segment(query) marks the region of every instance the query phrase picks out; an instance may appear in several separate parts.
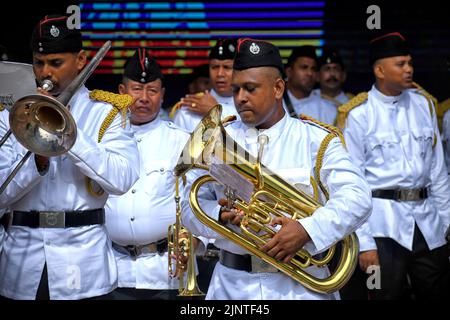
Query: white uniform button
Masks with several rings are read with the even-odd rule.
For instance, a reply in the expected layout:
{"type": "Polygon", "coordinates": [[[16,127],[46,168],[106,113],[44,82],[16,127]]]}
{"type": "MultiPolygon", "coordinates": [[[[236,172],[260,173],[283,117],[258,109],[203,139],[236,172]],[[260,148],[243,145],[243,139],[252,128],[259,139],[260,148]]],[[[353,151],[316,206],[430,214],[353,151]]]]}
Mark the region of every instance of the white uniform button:
{"type": "Polygon", "coordinates": [[[138,137],[137,142],[141,142],[142,140],[143,139],[139,138],[138,137]]]}
{"type": "Polygon", "coordinates": [[[134,221],[135,219],[134,215],[133,217],[130,218],[131,221],[134,221]]]}
{"type": "Polygon", "coordinates": [[[132,192],[133,194],[136,193],[137,190],[136,189],[132,189],[132,192]]]}
{"type": "Polygon", "coordinates": [[[160,171],[161,173],[164,172],[164,168],[160,168],[160,171]]]}

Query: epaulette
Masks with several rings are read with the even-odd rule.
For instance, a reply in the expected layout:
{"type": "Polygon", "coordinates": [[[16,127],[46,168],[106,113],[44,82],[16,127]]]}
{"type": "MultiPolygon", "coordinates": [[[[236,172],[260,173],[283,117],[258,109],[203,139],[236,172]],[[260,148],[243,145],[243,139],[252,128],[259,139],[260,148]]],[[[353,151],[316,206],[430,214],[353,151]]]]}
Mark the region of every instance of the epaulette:
{"type": "Polygon", "coordinates": [[[224,127],[228,125],[237,120],[237,117],[235,115],[231,115],[229,116],[228,116],[222,119],[222,124],[224,127]]]}
{"type": "Polygon", "coordinates": [[[3,104],[0,103],[0,112],[6,109],[3,104]]]}
{"type": "Polygon", "coordinates": [[[357,95],[346,103],[342,105],[338,108],[337,123],[338,127],[342,130],[345,126],[345,122],[350,111],[364,103],[368,98],[368,92],[362,92],[357,95]]]}
{"type": "MultiPolygon", "coordinates": [[[[178,102],[172,106],[171,110],[169,114],[169,118],[172,119],[173,119],[177,110],[181,108],[183,104],[182,103],[180,100],[179,102],[178,102]]],[[[199,92],[194,95],[201,98],[204,94],[203,92],[199,92]]]]}
{"type": "Polygon", "coordinates": [[[438,104],[436,111],[436,113],[438,121],[438,125],[441,132],[442,132],[443,120],[445,114],[449,109],[450,111],[450,98],[449,98],[438,104]]]}
{"type": "MultiPolygon", "coordinates": [[[[121,112],[122,118],[122,126],[126,127],[125,126],[126,122],[126,117],[128,108],[133,102],[133,97],[127,94],[117,94],[101,90],[94,90],[90,92],[89,96],[92,100],[105,102],[110,104],[114,107],[108,114],[102,123],[98,135],[98,142],[102,142],[101,141],[107,129],[111,124],[118,113],[121,112]]],[[[104,191],[101,187],[98,191],[95,191],[90,178],[86,176],[85,179],[85,184],[88,192],[94,196],[101,197],[104,193],[104,191]]]]}
{"type": "Polygon", "coordinates": [[[98,142],[100,142],[107,129],[113,121],[117,114],[121,111],[122,117],[122,125],[125,126],[126,115],[128,108],[133,102],[133,97],[127,94],[117,94],[101,90],[92,90],[89,95],[92,100],[105,102],[111,104],[114,108],[112,109],[104,120],[99,131],[98,142]]]}
{"type": "Polygon", "coordinates": [[[412,83],[413,87],[413,88],[417,89],[417,91],[426,97],[426,98],[431,100],[436,107],[438,104],[438,100],[421,86],[415,82],[412,83]]]}
{"type": "Polygon", "coordinates": [[[340,138],[342,143],[345,145],[345,142],[343,138],[341,130],[337,127],[331,125],[320,121],[312,117],[308,116],[304,114],[300,114],[299,119],[309,124],[319,128],[327,132],[332,134],[336,137],[340,138]]]}

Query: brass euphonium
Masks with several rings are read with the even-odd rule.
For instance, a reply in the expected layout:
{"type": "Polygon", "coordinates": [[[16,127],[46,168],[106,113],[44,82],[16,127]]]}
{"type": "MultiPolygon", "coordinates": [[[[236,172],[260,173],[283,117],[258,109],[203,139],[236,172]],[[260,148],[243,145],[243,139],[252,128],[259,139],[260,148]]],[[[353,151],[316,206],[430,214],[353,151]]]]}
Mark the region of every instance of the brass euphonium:
{"type": "Polygon", "coordinates": [[[233,173],[227,173],[235,180],[241,181],[243,189],[249,190],[243,186],[249,182],[252,188],[251,194],[246,196],[239,190],[231,190],[235,194],[233,205],[245,213],[240,226],[241,233],[236,232],[207,215],[200,206],[198,199],[198,191],[205,183],[216,182],[223,183],[209,175],[202,176],[192,183],[189,198],[190,207],[197,218],[204,224],[246,250],[294,279],[310,290],[320,293],[331,293],[340,289],[350,278],[357,264],[358,251],[359,247],[357,237],[353,232],[342,240],[342,249],[339,264],[334,273],[323,279],[315,277],[303,270],[309,266],[324,266],[330,262],[335,252],[335,246],[331,247],[323,258],[316,258],[304,249],[299,250],[294,258],[289,263],[279,262],[258,248],[272,238],[276,231],[268,226],[273,216],[289,216],[293,219],[300,219],[312,215],[321,205],[318,201],[293,186],[271,171],[260,162],[263,150],[261,146],[257,159],[253,157],[227,134],[220,120],[221,112],[221,106],[217,104],[203,119],[193,132],[183,151],[175,170],[176,175],[185,174],[188,170],[196,168],[213,171],[213,166],[221,165],[231,169],[233,173]],[[236,178],[235,174],[242,178],[236,178]]]}
{"type": "Polygon", "coordinates": [[[169,274],[172,278],[178,276],[179,282],[179,296],[185,297],[204,296],[204,293],[199,288],[197,282],[195,271],[195,254],[193,246],[193,238],[192,233],[181,224],[181,212],[179,190],[179,178],[177,175],[175,187],[176,217],[175,224],[170,225],[168,229],[168,264],[169,274]],[[172,263],[172,256],[176,257],[174,270],[172,263]],[[187,264],[181,261],[181,257],[187,258],[187,264]],[[184,273],[187,273],[186,284],[184,281],[184,273]]]}
{"type": "MultiPolygon", "coordinates": [[[[33,153],[47,157],[57,156],[65,153],[71,149],[76,140],[76,124],[68,108],[66,107],[70,100],[76,92],[86,81],[106,54],[111,46],[111,42],[107,41],[86,66],[57,98],[38,94],[29,95],[17,100],[9,111],[9,119],[10,129],[3,137],[0,142],[0,148],[12,133],[19,143],[29,151],[24,156],[4,182],[0,188],[0,194],[2,194],[8,185],[23,165],[33,153]]],[[[42,84],[42,88],[47,91],[52,90],[53,84],[48,80],[44,80],[42,84]]]]}

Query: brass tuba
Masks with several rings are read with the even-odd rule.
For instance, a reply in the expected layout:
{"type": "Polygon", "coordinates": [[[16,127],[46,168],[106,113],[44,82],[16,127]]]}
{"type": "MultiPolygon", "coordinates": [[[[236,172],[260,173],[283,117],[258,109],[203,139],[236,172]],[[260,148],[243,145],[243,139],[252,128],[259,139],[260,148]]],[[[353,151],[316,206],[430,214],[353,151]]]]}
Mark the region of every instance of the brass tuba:
{"type": "MultiPolygon", "coordinates": [[[[57,98],[38,94],[29,95],[17,100],[9,111],[9,120],[10,128],[0,141],[0,148],[13,133],[19,143],[29,150],[7,178],[0,188],[0,194],[2,194],[8,185],[23,165],[33,153],[48,157],[62,155],[71,149],[76,140],[76,125],[74,120],[66,106],[78,89],[82,86],[92,73],[106,54],[111,46],[111,42],[107,41],[92,59],[89,63],[57,98]]],[[[43,81],[42,86],[46,91],[51,90],[53,84],[49,81],[43,81]]]]}
{"type": "Polygon", "coordinates": [[[181,224],[181,214],[179,190],[179,183],[180,177],[176,176],[175,192],[176,214],[176,219],[175,224],[170,225],[168,229],[168,265],[169,275],[173,277],[178,275],[179,281],[179,296],[184,297],[200,297],[205,295],[198,287],[195,271],[195,254],[193,246],[193,238],[192,233],[181,224]],[[188,261],[186,266],[181,260],[180,257],[187,257],[188,261]],[[176,256],[175,268],[173,268],[171,256],[176,256]],[[186,285],[184,282],[184,273],[187,273],[186,285]]]}
{"type": "Polygon", "coordinates": [[[245,249],[252,254],[286,274],[310,290],[320,293],[331,293],[342,288],[352,275],[357,264],[358,251],[359,247],[357,237],[353,232],[342,240],[342,249],[339,264],[333,274],[326,278],[322,279],[315,277],[303,270],[310,266],[324,266],[330,262],[335,252],[335,245],[329,249],[323,258],[314,257],[304,249],[299,250],[293,259],[288,263],[279,262],[258,248],[275,235],[275,230],[268,226],[273,216],[289,216],[293,219],[305,218],[313,214],[321,205],[318,201],[293,186],[271,171],[260,162],[263,150],[262,145],[256,159],[232,139],[226,132],[220,120],[221,112],[221,106],[217,105],[207,114],[193,132],[183,151],[175,170],[176,175],[184,174],[189,170],[195,168],[209,170],[210,174],[217,171],[217,167],[228,174],[234,181],[239,180],[239,185],[231,190],[234,195],[234,206],[244,211],[245,215],[241,223],[239,233],[219,223],[206,214],[199,205],[198,196],[199,189],[206,183],[218,182],[224,185],[228,189],[227,184],[214,178],[210,175],[205,175],[194,181],[190,191],[189,199],[190,207],[197,218],[204,224],[223,236],[245,249]],[[251,195],[238,189],[249,189],[248,184],[251,188],[251,195]]]}

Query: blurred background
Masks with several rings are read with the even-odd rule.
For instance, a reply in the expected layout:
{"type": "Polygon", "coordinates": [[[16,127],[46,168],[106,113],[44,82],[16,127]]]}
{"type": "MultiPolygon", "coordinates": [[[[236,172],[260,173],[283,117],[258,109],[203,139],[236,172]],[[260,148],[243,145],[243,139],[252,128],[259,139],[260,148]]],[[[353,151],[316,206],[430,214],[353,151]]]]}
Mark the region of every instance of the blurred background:
{"type": "Polygon", "coordinates": [[[378,5],[381,10],[381,32],[399,31],[409,40],[415,68],[414,80],[442,101],[450,96],[450,75],[448,64],[450,56],[450,21],[444,1],[430,0],[419,4],[408,1],[217,1],[168,2],[156,1],[141,2],[107,1],[70,1],[62,0],[57,3],[36,2],[32,3],[8,3],[8,10],[3,10],[3,19],[0,34],[0,57],[6,52],[10,61],[31,63],[31,53],[29,47],[31,31],[41,18],[47,14],[64,13],[69,5],[75,4],[81,7],[81,26],[83,33],[83,44],[92,56],[106,40],[112,40],[113,46],[95,73],[87,82],[87,87],[116,91],[121,78],[122,69],[126,58],[131,56],[136,45],[147,46],[163,68],[168,82],[164,107],[169,107],[185,95],[193,67],[207,62],[209,49],[218,38],[241,37],[259,38],[270,41],[279,47],[285,63],[293,47],[308,44],[316,46],[319,56],[324,45],[335,47],[342,56],[347,67],[348,75],[345,91],[356,93],[370,89],[373,79],[368,62],[368,42],[380,30],[370,30],[365,26],[370,15],[366,12],[369,5],[378,5]]]}

